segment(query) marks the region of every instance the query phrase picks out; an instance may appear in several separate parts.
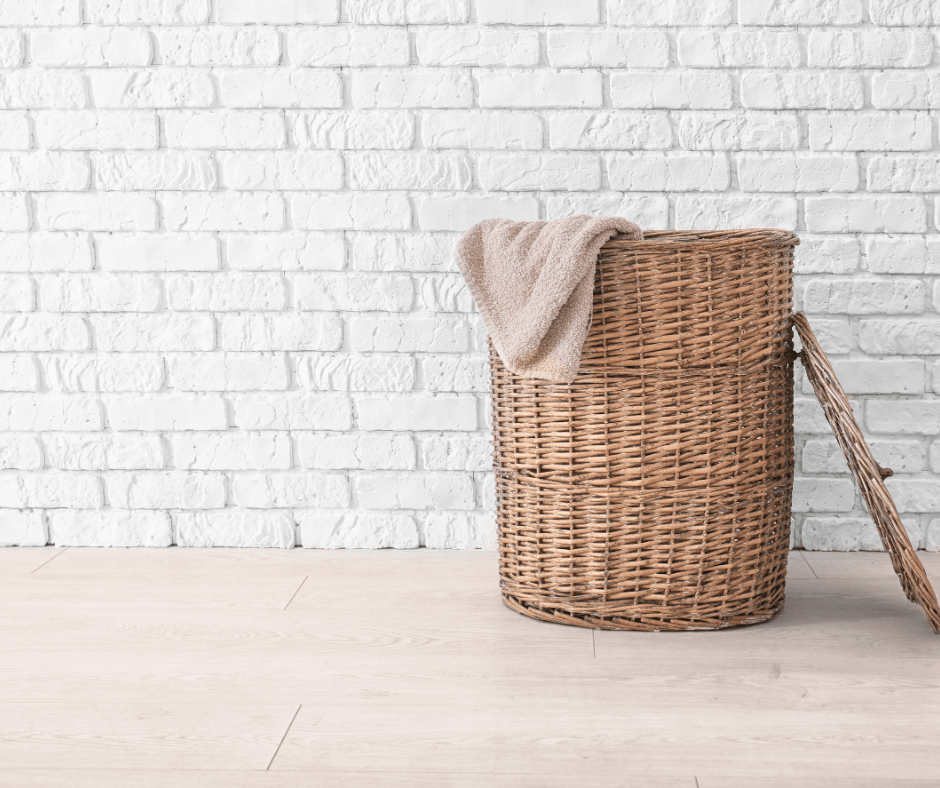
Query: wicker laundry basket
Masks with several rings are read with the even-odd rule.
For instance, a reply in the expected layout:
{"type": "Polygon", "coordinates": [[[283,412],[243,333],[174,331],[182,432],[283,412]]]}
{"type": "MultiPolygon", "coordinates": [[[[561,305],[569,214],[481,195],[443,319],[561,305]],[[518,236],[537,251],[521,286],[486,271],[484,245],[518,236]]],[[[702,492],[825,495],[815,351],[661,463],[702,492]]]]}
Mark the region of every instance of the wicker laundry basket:
{"type": "Polygon", "coordinates": [[[780,230],[694,233],[654,232],[641,241],[612,239],[601,250],[596,270],[592,327],[584,347],[580,375],[569,385],[520,378],[507,370],[490,347],[501,584],[505,604],[534,618],[594,628],[645,630],[714,629],[766,621],[782,606],[789,537],[793,464],[792,399],[792,262],[796,236],[780,230]]]}

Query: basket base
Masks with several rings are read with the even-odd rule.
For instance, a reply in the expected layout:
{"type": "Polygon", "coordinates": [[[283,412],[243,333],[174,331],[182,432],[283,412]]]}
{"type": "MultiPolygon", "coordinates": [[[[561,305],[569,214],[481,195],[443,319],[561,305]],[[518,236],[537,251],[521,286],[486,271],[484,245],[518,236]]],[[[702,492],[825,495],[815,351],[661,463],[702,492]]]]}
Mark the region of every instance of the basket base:
{"type": "Polygon", "coordinates": [[[765,623],[783,608],[784,602],[783,594],[772,608],[733,615],[683,617],[679,614],[670,617],[668,609],[650,607],[647,611],[637,610],[635,616],[620,615],[612,616],[600,616],[587,613],[573,613],[560,608],[527,605],[512,595],[503,592],[502,598],[505,605],[515,611],[529,617],[548,622],[593,629],[654,632],[665,631],[709,631],[765,623]]]}

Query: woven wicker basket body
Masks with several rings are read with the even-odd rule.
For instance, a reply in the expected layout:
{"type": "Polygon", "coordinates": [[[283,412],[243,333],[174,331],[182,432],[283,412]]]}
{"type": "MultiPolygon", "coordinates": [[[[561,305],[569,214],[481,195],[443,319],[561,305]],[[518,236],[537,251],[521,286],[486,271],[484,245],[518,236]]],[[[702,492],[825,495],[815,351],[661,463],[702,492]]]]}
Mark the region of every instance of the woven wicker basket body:
{"type": "Polygon", "coordinates": [[[792,249],[799,241],[789,232],[762,230],[703,233],[649,233],[644,241],[611,240],[602,249],[596,270],[593,319],[577,380],[567,385],[521,378],[508,371],[491,347],[494,452],[497,488],[501,586],[505,604],[534,618],[596,628],[646,630],[714,629],[766,621],[782,606],[789,534],[793,465],[792,398],[792,249]]]}

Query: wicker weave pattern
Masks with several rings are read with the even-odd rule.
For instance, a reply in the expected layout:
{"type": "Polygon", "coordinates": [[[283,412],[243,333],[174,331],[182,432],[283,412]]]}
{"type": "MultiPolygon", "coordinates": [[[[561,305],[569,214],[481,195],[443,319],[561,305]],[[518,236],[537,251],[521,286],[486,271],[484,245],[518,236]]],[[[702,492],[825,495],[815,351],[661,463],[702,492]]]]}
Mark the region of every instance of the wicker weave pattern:
{"type": "Polygon", "coordinates": [[[793,469],[791,300],[793,235],[779,230],[703,233],[650,233],[644,241],[613,239],[601,250],[595,281],[593,324],[584,348],[581,374],[568,386],[524,379],[511,374],[490,349],[502,591],[507,605],[535,618],[597,628],[653,630],[713,629],[768,620],[783,603],[793,469]]]}
{"type": "Polygon", "coordinates": [[[818,343],[804,314],[798,312],[794,317],[794,324],[804,347],[800,355],[807,374],[836,438],[846,457],[848,466],[853,474],[908,599],[922,606],[934,631],[940,634],[940,606],[924,569],[901,522],[897,509],[884,482],[892,473],[891,469],[882,469],[875,460],[856,421],[848,400],[827,358],[818,343]]]}

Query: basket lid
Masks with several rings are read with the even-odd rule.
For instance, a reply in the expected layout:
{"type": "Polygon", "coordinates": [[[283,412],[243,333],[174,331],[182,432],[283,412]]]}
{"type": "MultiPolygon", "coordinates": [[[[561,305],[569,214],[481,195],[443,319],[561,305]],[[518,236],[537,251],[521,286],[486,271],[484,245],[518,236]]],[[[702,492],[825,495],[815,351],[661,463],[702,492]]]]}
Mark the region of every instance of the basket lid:
{"type": "Polygon", "coordinates": [[[794,323],[803,346],[800,358],[829,423],[860,489],[864,500],[908,599],[922,606],[934,631],[940,634],[940,605],[919,559],[902,524],[894,502],[883,480],[894,473],[889,469],[880,467],[874,459],[860,429],[844,391],[838,381],[831,365],[816,339],[805,315],[801,312],[794,315],[794,323]]]}

